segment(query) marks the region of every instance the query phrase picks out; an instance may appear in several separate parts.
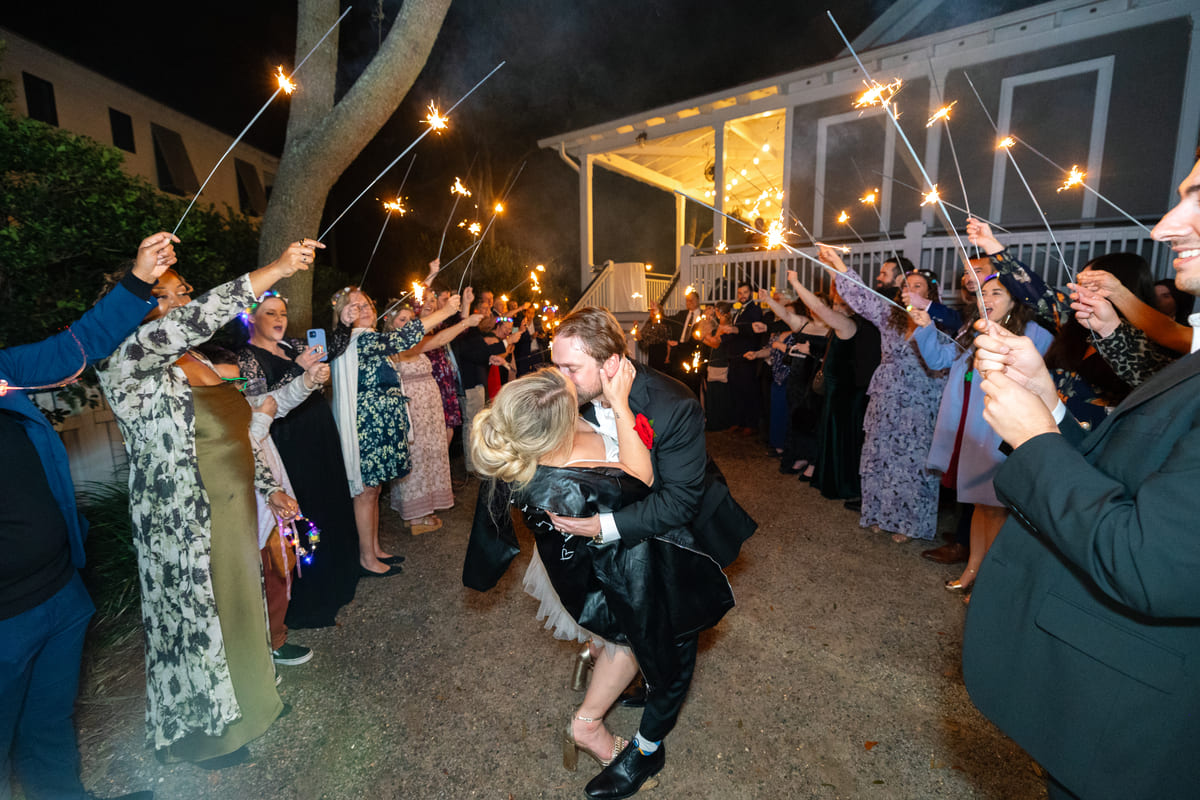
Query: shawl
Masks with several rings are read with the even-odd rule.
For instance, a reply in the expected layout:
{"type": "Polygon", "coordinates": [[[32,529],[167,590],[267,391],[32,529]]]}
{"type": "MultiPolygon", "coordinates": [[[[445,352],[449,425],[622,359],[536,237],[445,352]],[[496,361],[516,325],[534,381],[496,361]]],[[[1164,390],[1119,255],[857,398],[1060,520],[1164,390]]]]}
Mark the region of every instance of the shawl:
{"type": "Polygon", "coordinates": [[[359,496],[364,490],[361,473],[357,426],[357,403],[358,367],[357,338],[368,328],[355,328],[350,335],[349,343],[344,352],[331,361],[334,418],[338,430],[351,497],[359,496]]]}
{"type": "MultiPolygon", "coordinates": [[[[231,681],[214,597],[210,571],[211,509],[197,467],[192,393],[183,370],[174,363],[191,347],[207,341],[217,330],[255,300],[247,275],[216,287],[190,303],[136,329],[107,360],[97,365],[98,379],[121,429],[129,462],[130,512],[138,561],[146,653],[148,739],[153,747],[162,749],[194,732],[216,737],[241,715],[231,681]]],[[[266,496],[280,488],[257,457],[255,487],[266,496]]]]}

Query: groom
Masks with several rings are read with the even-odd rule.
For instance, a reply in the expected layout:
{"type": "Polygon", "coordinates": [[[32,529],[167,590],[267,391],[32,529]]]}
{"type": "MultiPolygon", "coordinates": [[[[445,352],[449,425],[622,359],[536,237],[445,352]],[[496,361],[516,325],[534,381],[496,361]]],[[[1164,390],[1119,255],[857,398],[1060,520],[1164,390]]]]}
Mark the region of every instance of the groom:
{"type": "MultiPolygon", "coordinates": [[[[552,342],[552,362],[576,385],[583,418],[604,436],[616,440],[618,425],[635,425],[650,448],[655,479],[652,493],[641,501],[614,512],[585,518],[550,517],[557,528],[564,533],[592,537],[603,544],[621,540],[628,546],[681,529],[688,530],[698,546],[724,568],[736,558],[742,542],[753,533],[757,525],[733,500],[718,469],[708,458],[704,435],[704,416],[696,397],[681,383],[651,369],[639,366],[628,400],[635,420],[616,419],[613,411],[602,402],[601,373],[611,380],[627,353],[626,335],[612,314],[601,308],[580,308],[563,319],[552,342]]],[[[589,797],[616,800],[634,795],[644,782],[663,768],[665,756],[662,740],[675,724],[693,675],[697,649],[696,635],[674,641],[675,676],[663,685],[648,686],[646,705],[636,738],[616,759],[586,785],[589,797]]]]}

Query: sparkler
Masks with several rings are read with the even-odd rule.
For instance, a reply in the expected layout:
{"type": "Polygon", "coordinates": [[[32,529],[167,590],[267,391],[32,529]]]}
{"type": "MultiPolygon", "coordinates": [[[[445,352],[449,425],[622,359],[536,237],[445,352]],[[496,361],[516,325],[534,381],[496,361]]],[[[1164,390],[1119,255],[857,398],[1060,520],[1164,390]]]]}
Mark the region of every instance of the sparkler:
{"type": "MultiPolygon", "coordinates": [[[[500,200],[495,204],[493,213],[486,228],[479,237],[474,249],[460,277],[459,291],[461,292],[463,283],[474,259],[496,219],[504,209],[504,204],[528,162],[524,161],[521,165],[502,195],[500,200]]],[[[539,286],[534,289],[540,291],[539,286]]]]}
{"type": "Polygon", "coordinates": [[[1076,282],[1075,272],[1066,261],[1058,242],[1040,204],[1037,199],[1012,153],[1012,147],[1015,143],[1014,138],[1010,135],[1002,139],[998,145],[998,149],[1003,149],[1007,155],[1010,162],[1025,188],[1039,215],[1061,262],[1067,270],[1072,283],[1076,282]]]}
{"type": "MultiPolygon", "coordinates": [[[[959,162],[949,122],[951,108],[958,102],[953,100],[949,105],[945,105],[932,115],[926,127],[930,127],[936,120],[941,119],[950,149],[964,204],[967,209],[967,216],[971,216],[969,199],[965,187],[965,183],[959,162]]],[[[941,90],[936,81],[936,75],[931,58],[927,53],[927,62],[929,66],[930,79],[939,97],[940,102],[944,100],[941,90]]],[[[976,246],[975,251],[977,259],[980,255],[980,250],[976,246]]]]}
{"type": "MultiPolygon", "coordinates": [[[[887,96],[887,102],[880,101],[883,109],[906,147],[913,162],[927,185],[936,192],[936,185],[930,177],[911,142],[899,124],[897,112],[890,101],[895,91],[887,96]]],[[[951,224],[949,214],[939,196],[935,205],[942,214],[945,226],[954,235],[964,267],[970,269],[970,258],[955,227],[951,224]]],[[[871,86],[880,86],[871,76],[850,42],[836,21],[831,11],[826,14],[871,86]]],[[[981,289],[977,286],[977,301],[981,318],[986,316],[985,305],[981,289]]],[[[900,86],[896,85],[896,91],[900,86]]]]}
{"type": "MultiPolygon", "coordinates": [[[[337,223],[358,201],[373,186],[427,135],[430,131],[434,130],[433,121],[427,118],[426,121],[430,123],[428,127],[371,181],[349,205],[341,212],[318,238],[320,242],[337,223]]],[[[444,116],[438,115],[439,120],[448,119],[450,114],[496,72],[507,63],[503,60],[453,104],[444,116]]]]}
{"type": "Polygon", "coordinates": [[[508,293],[512,293],[523,284],[531,280],[536,283],[538,280],[538,273],[545,273],[545,266],[539,263],[534,269],[530,271],[529,275],[518,283],[508,290],[508,293]]]}
{"type": "Polygon", "coordinates": [[[448,118],[440,114],[432,100],[429,104],[429,113],[425,119],[431,130],[440,131],[447,129],[448,118]]]}
{"type": "Polygon", "coordinates": [[[1085,182],[1086,173],[1079,171],[1077,166],[1073,165],[1065,181],[1056,191],[1061,192],[1079,185],[1093,194],[1144,231],[1149,235],[1152,235],[1150,230],[1142,223],[1133,217],[1085,182]]]}
{"type": "Polygon", "coordinates": [[[837,218],[838,223],[846,225],[860,242],[860,243],[865,245],[865,242],[861,236],[850,222],[848,213],[844,209],[837,218]]]}
{"type": "MultiPolygon", "coordinates": [[[[444,244],[449,225],[454,215],[458,203],[461,197],[471,197],[471,192],[462,183],[460,179],[456,176],[454,183],[449,191],[454,195],[454,201],[443,230],[437,256],[439,260],[443,251],[444,244]]],[[[462,227],[461,223],[458,227],[462,227]]]]}
{"type": "Polygon", "coordinates": [[[400,194],[406,182],[416,158],[415,153],[412,161],[411,161],[399,188],[395,201],[386,201],[382,204],[386,212],[385,219],[372,251],[368,259],[363,275],[358,284],[361,287],[365,282],[365,278],[372,263],[392,214],[397,213],[402,216],[408,211],[403,207],[400,194]]]}
{"type": "MultiPolygon", "coordinates": [[[[864,108],[875,106],[888,107],[892,99],[904,83],[898,78],[887,84],[881,84],[870,78],[866,82],[868,88],[853,103],[854,108],[864,108]]],[[[867,75],[866,69],[862,72],[867,75]]]]}
{"type": "Polygon", "coordinates": [[[289,95],[295,90],[295,85],[292,80],[303,65],[313,53],[337,27],[353,7],[349,5],[342,14],[294,68],[290,77],[284,76],[282,66],[278,67],[277,79],[278,87],[270,96],[215,164],[203,183],[192,198],[172,232],[177,233],[184,220],[221,164],[281,92],[289,95]]]}
{"type": "MultiPolygon", "coordinates": [[[[784,242],[781,246],[789,253],[811,262],[835,276],[842,275],[894,307],[907,311],[903,306],[867,285],[861,277],[849,270],[842,272],[812,256],[784,242]]],[[[751,232],[755,232],[754,228],[743,221],[712,206],[688,195],[677,189],[673,192],[711,210],[751,232]]],[[[937,333],[948,339],[961,349],[962,345],[953,338],[934,326],[937,333]]],[[[845,253],[849,253],[849,248],[832,247],[845,253]]],[[[830,246],[814,241],[817,247],[830,246]]]]}

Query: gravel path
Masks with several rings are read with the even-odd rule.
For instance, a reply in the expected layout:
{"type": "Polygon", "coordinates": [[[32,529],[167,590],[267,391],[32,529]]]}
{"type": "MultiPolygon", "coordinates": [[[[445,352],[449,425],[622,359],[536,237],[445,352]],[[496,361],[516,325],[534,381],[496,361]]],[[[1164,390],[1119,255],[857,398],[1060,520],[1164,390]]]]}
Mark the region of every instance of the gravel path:
{"type": "MultiPolygon", "coordinates": [[[[677,727],[666,742],[668,757],[658,786],[642,793],[657,800],[684,798],[978,798],[1032,800],[1045,797],[1035,764],[973,708],[962,685],[959,662],[964,606],[940,585],[959,571],[920,560],[921,543],[901,545],[857,527],[857,516],[790,476],[780,475],[760,445],[717,433],[708,443],[737,497],[761,525],[728,572],[738,603],[717,628],[703,634],[696,678],[677,727]]],[[[83,689],[79,719],[85,785],[100,796],[154,787],[160,800],[418,798],[584,798],[583,787],[598,768],[584,757],[576,774],[561,768],[560,732],[580,695],[568,689],[574,645],[555,640],[532,619],[537,604],[519,588],[525,557],[486,595],[461,587],[461,567],[476,484],[470,485],[440,531],[414,538],[394,514],[384,511],[384,543],[408,557],[403,576],[361,582],[357,600],[342,612],[337,628],[295,631],[290,640],[317,650],[312,663],[282,668],[281,695],[295,709],[251,746],[253,763],[211,774],[190,765],[159,766],[144,744],[141,651],[138,643],[85,654],[90,678],[83,689]]],[[[607,719],[615,732],[632,735],[640,712],[617,708],[607,719]]]]}

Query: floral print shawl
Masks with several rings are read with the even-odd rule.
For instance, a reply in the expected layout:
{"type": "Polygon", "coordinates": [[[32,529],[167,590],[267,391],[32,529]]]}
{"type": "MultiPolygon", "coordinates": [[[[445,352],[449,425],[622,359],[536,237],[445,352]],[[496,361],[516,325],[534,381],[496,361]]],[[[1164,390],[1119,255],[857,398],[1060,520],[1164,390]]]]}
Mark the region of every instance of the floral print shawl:
{"type": "MultiPolygon", "coordinates": [[[[122,431],[129,462],[130,510],[138,559],[146,655],[148,737],[153,748],[163,748],[194,732],[216,736],[241,715],[229,673],[210,574],[211,512],[197,466],[192,392],[183,370],[174,363],[191,347],[202,343],[255,299],[248,276],[242,276],[136,329],[98,369],[100,383],[122,431]]],[[[280,488],[257,457],[255,487],[266,496],[280,488]]]]}

